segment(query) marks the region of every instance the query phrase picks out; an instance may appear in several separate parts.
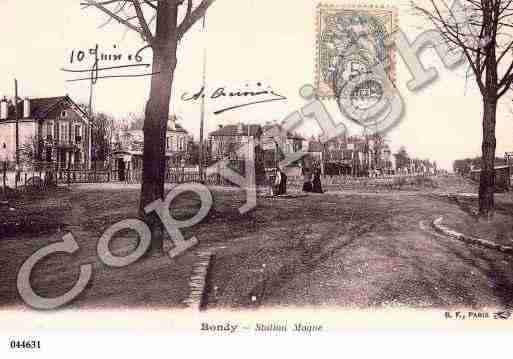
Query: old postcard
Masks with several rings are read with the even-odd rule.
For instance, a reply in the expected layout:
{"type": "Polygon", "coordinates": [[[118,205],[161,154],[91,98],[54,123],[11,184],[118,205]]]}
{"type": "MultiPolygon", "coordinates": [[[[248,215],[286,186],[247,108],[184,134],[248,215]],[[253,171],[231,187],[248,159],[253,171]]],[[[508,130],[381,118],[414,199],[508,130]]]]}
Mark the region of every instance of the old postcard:
{"type": "MultiPolygon", "coordinates": [[[[52,2],[0,0],[0,96],[0,329],[156,329],[214,334],[316,334],[351,328],[410,328],[513,329],[513,197],[512,193],[513,119],[513,4],[504,0],[476,1],[370,0],[349,2],[334,0],[56,0],[52,2]]],[[[41,342],[16,336],[9,343],[11,350],[38,350],[41,342]]]]}

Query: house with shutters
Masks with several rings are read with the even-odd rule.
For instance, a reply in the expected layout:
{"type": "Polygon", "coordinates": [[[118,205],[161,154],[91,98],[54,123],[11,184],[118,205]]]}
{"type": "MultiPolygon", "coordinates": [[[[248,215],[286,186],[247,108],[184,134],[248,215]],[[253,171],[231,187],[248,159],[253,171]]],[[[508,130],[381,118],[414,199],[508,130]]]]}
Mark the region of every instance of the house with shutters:
{"type": "Polygon", "coordinates": [[[17,99],[17,112],[13,101],[5,98],[0,100],[0,145],[4,150],[6,160],[10,163],[14,163],[16,156],[16,122],[18,122],[19,149],[32,147],[33,161],[56,165],[61,168],[76,167],[86,167],[90,164],[91,152],[91,144],[90,140],[91,123],[87,113],[76,104],[68,95],[59,97],[17,99]]]}

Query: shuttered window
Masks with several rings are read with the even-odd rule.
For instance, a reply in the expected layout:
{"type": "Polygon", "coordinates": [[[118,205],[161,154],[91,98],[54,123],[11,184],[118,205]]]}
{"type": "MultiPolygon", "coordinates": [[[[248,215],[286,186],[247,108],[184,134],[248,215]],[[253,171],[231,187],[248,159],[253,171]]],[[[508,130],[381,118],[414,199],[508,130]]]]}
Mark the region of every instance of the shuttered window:
{"type": "Polygon", "coordinates": [[[59,131],[60,129],[60,141],[63,142],[68,142],[69,136],[69,124],[66,122],[62,122],[61,121],[59,131]]]}

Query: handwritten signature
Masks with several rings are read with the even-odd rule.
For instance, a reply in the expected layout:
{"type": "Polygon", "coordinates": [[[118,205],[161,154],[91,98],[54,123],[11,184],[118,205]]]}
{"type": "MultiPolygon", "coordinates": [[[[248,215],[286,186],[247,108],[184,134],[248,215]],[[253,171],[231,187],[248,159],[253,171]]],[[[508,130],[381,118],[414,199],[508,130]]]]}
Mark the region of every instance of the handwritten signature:
{"type": "MultiPolygon", "coordinates": [[[[213,92],[208,95],[208,98],[213,99],[240,98],[245,98],[249,101],[241,104],[233,105],[214,111],[215,116],[225,112],[253,105],[286,100],[286,97],[278,93],[269,87],[264,89],[261,82],[257,82],[257,89],[249,89],[249,84],[245,90],[229,90],[224,86],[216,88],[213,92]],[[269,96],[271,98],[263,98],[269,96]]],[[[204,86],[200,90],[192,94],[185,92],[181,95],[181,100],[185,102],[195,101],[207,97],[207,96],[204,86]]]]}

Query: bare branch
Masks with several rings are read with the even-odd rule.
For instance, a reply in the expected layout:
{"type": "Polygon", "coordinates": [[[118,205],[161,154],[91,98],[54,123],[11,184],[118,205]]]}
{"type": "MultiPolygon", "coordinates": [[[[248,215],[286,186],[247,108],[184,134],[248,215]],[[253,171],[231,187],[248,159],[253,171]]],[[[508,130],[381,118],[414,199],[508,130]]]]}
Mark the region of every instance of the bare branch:
{"type": "MultiPolygon", "coordinates": [[[[123,11],[127,3],[126,0],[125,0],[119,4],[118,5],[117,9],[113,11],[116,14],[118,14],[123,11]]],[[[97,28],[102,28],[106,26],[110,23],[112,22],[113,18],[110,16],[108,16],[107,20],[97,28]]],[[[124,19],[128,21],[131,19],[124,19]]]]}
{"type": "Polygon", "coordinates": [[[152,3],[152,2],[148,0],[144,0],[144,4],[145,3],[149,6],[156,10],[158,9],[157,5],[153,4],[152,3]]]}
{"type": "Polygon", "coordinates": [[[103,2],[103,4],[99,2],[92,0],[83,0],[87,6],[93,6],[111,17],[115,20],[124,25],[130,29],[138,33],[145,39],[145,35],[143,31],[139,28],[135,26],[125,19],[121,17],[103,5],[105,4],[117,2],[120,0],[112,0],[103,2]]]}
{"type": "Polygon", "coordinates": [[[178,26],[177,33],[177,37],[179,41],[189,29],[200,19],[204,16],[208,8],[212,5],[215,0],[204,0],[192,11],[192,0],[188,0],[188,6],[187,13],[181,24],[178,26]]]}
{"type": "Polygon", "coordinates": [[[187,8],[186,17],[190,16],[192,10],[193,4],[193,0],[188,0],[188,4],[187,8]]]}
{"type": "Polygon", "coordinates": [[[144,34],[144,38],[145,38],[147,42],[151,44],[153,41],[153,35],[144,16],[144,14],[139,3],[139,0],[132,0],[132,3],[135,9],[139,23],[141,27],[144,34]]]}
{"type": "MultiPolygon", "coordinates": [[[[442,9],[436,4],[434,0],[429,0],[434,9],[434,13],[424,8],[414,5],[414,8],[426,16],[433,24],[437,29],[441,35],[454,44],[461,48],[471,67],[476,77],[476,81],[482,93],[484,92],[485,88],[482,78],[485,61],[481,61],[481,49],[478,47],[474,48],[468,45],[468,42],[466,38],[458,27],[458,22],[454,21],[454,25],[450,24],[448,19],[442,13],[442,9]]],[[[443,0],[443,3],[450,14],[451,19],[455,21],[455,16],[448,5],[443,0]]],[[[481,39],[480,37],[478,40],[478,46],[481,39]]],[[[484,30],[480,32],[483,34],[484,30]]]]}

